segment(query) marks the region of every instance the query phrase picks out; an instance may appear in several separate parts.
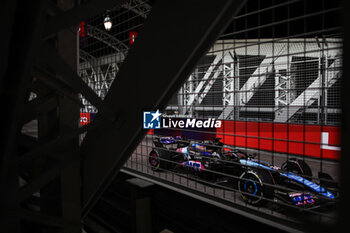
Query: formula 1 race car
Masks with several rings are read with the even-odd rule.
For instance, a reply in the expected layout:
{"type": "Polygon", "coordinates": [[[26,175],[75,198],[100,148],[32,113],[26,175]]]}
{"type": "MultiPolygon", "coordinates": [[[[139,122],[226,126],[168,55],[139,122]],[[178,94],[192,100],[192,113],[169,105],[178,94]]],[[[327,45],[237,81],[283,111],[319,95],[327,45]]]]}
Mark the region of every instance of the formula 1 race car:
{"type": "Polygon", "coordinates": [[[184,172],[206,180],[229,180],[233,185],[234,189],[239,191],[244,201],[254,205],[260,205],[264,204],[269,200],[276,202],[280,201],[294,205],[312,208],[319,207],[326,203],[333,203],[338,196],[337,185],[328,174],[319,172],[319,182],[317,183],[312,181],[312,170],[304,160],[292,158],[284,162],[281,167],[273,166],[264,161],[255,159],[255,155],[249,154],[220,142],[220,138],[216,138],[212,141],[206,141],[198,142],[185,139],[181,137],[156,137],[153,141],[155,146],[150,152],[148,161],[152,169],[156,171],[165,170],[176,172],[184,172]]]}

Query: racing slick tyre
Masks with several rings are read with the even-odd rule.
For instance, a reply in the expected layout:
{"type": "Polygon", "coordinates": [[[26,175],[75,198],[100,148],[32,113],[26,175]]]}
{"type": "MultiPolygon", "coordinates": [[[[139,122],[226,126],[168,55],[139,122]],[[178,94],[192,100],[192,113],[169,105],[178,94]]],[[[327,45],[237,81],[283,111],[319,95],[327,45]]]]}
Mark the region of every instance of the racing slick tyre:
{"type": "Polygon", "coordinates": [[[150,152],[148,161],[150,165],[152,170],[157,171],[159,171],[169,169],[170,163],[167,161],[165,160],[169,160],[169,153],[166,151],[164,150],[154,149],[150,152]]]}
{"type": "Polygon", "coordinates": [[[263,170],[250,170],[243,172],[238,183],[238,187],[242,197],[244,201],[250,204],[258,206],[265,204],[268,201],[265,199],[272,199],[274,192],[274,190],[271,184],[274,184],[273,179],[269,171],[263,170]]]}
{"type": "Polygon", "coordinates": [[[312,171],[310,167],[305,161],[298,159],[293,158],[286,161],[286,162],[282,164],[281,169],[290,172],[300,175],[306,178],[312,179],[312,171]]]}

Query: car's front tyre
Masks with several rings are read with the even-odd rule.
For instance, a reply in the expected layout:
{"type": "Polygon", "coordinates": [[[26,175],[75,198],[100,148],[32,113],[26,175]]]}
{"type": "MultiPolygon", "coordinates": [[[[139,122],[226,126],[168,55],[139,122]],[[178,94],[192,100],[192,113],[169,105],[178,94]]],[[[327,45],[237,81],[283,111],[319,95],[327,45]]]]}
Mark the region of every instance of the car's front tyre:
{"type": "Polygon", "coordinates": [[[166,160],[169,160],[168,152],[166,151],[156,149],[152,149],[152,150],[149,155],[148,160],[148,162],[152,170],[157,171],[165,170],[169,168],[169,162],[166,160]]]}
{"type": "Polygon", "coordinates": [[[274,190],[271,184],[273,184],[273,179],[268,171],[262,170],[248,170],[243,172],[238,183],[238,187],[242,197],[244,201],[250,204],[255,205],[262,205],[266,203],[268,199],[272,199],[274,190]]]}

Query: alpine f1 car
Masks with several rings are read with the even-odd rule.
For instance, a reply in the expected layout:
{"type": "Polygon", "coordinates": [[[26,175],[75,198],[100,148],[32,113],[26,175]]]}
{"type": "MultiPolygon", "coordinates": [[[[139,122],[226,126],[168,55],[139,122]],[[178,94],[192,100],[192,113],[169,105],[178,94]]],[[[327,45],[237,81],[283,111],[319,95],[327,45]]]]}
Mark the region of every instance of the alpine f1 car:
{"type": "Polygon", "coordinates": [[[338,195],[336,184],[328,174],[319,172],[319,183],[313,181],[312,171],[307,163],[303,160],[293,158],[284,162],[281,167],[273,166],[266,162],[255,159],[255,156],[221,143],[219,138],[209,141],[198,142],[187,140],[181,137],[157,137],[153,140],[154,146],[150,153],[148,161],[152,169],[156,171],[165,170],[169,170],[177,172],[186,172],[204,179],[221,179],[225,177],[235,184],[236,189],[240,192],[242,197],[245,202],[255,205],[260,205],[265,204],[268,200],[272,200],[276,202],[279,200],[293,205],[314,208],[327,203],[333,203],[338,195]]]}

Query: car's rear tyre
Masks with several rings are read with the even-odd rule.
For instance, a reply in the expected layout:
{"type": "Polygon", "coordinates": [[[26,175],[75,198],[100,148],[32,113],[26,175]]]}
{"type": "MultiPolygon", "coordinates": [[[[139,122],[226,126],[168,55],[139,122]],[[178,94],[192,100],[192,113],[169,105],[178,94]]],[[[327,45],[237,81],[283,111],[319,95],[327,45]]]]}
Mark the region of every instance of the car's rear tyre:
{"type": "Polygon", "coordinates": [[[238,183],[238,187],[242,197],[244,201],[250,204],[255,205],[261,205],[266,204],[267,200],[265,199],[271,199],[273,196],[274,190],[271,184],[273,184],[273,179],[269,171],[261,170],[248,170],[241,175],[238,183]]]}
{"type": "Polygon", "coordinates": [[[165,170],[169,168],[169,162],[165,160],[169,160],[169,156],[167,151],[157,150],[159,149],[154,149],[150,152],[149,156],[148,161],[152,170],[157,171],[165,170]]]}
{"type": "Polygon", "coordinates": [[[312,171],[310,167],[305,161],[298,159],[293,158],[286,161],[286,162],[282,164],[281,169],[286,171],[294,173],[310,179],[312,178],[312,171]]]}

